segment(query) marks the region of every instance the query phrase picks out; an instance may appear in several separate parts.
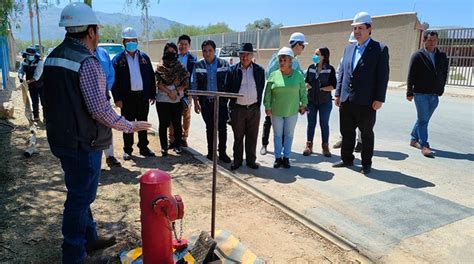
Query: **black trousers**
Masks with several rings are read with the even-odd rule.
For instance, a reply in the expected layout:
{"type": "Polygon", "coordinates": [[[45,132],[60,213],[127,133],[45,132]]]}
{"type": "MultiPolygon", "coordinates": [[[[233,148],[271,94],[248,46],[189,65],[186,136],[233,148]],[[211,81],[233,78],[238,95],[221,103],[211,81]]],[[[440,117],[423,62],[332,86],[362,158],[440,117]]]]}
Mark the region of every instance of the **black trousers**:
{"type": "Polygon", "coordinates": [[[169,125],[172,124],[174,131],[174,141],[175,147],[180,147],[182,140],[182,127],[181,123],[183,107],[181,102],[175,103],[161,102],[157,102],[156,105],[159,121],[159,134],[161,149],[164,151],[168,150],[168,145],[167,134],[169,125]]]}
{"type": "MultiPolygon", "coordinates": [[[[142,92],[132,92],[128,97],[123,99],[122,102],[123,105],[121,111],[122,116],[129,121],[147,121],[149,110],[149,103],[148,99],[144,99],[142,92]]],[[[132,147],[134,143],[134,133],[123,133],[124,145],[123,149],[125,153],[131,154],[133,151],[132,147]]],[[[138,132],[138,143],[137,145],[140,150],[147,148],[148,144],[147,135],[147,130],[138,132]]]]}
{"type": "MultiPolygon", "coordinates": [[[[200,101],[201,105],[201,110],[202,116],[206,125],[206,132],[207,140],[208,154],[212,153],[213,140],[214,118],[214,102],[209,101],[205,99],[200,101]]],[[[219,110],[218,131],[218,149],[219,153],[226,153],[227,129],[227,122],[229,118],[227,105],[220,102],[218,112],[219,110]]]]}
{"type": "Polygon", "coordinates": [[[36,86],[34,82],[33,84],[29,84],[29,92],[31,100],[33,116],[35,118],[39,118],[39,104],[41,101],[41,104],[44,108],[43,95],[43,86],[37,85],[36,86]]]}
{"type": "Polygon", "coordinates": [[[269,143],[269,136],[272,124],[271,121],[271,117],[269,116],[265,116],[265,120],[263,126],[262,143],[263,146],[267,146],[269,143]]]}
{"type": "Polygon", "coordinates": [[[354,158],[353,152],[354,150],[356,139],[356,128],[359,128],[361,132],[362,144],[361,158],[363,166],[369,166],[372,164],[372,160],[374,148],[374,134],[373,130],[376,120],[376,112],[371,106],[357,105],[347,101],[341,104],[340,109],[340,132],[342,136],[341,157],[342,161],[348,163],[353,162],[354,158]]]}
{"type": "Polygon", "coordinates": [[[247,107],[249,108],[236,105],[234,109],[230,112],[231,119],[231,123],[234,135],[233,155],[234,159],[234,164],[242,164],[243,159],[244,137],[245,139],[245,148],[246,160],[247,164],[254,164],[256,160],[256,148],[258,137],[258,133],[260,118],[260,110],[258,104],[253,105],[255,106],[247,107]]]}

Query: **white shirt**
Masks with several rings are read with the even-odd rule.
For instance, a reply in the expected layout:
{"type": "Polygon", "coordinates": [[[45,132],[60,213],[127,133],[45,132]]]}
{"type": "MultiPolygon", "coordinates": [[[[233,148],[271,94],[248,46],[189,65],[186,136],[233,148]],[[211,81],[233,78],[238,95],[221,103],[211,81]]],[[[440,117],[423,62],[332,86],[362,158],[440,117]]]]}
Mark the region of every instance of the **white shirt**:
{"type": "Polygon", "coordinates": [[[127,52],[126,51],[126,56],[129,68],[130,77],[131,83],[131,90],[134,91],[143,91],[143,83],[140,70],[140,66],[138,58],[138,53],[135,53],[134,57],[130,56],[131,55],[127,52]]]}
{"type": "Polygon", "coordinates": [[[246,69],[245,70],[242,66],[241,68],[242,72],[242,79],[241,86],[239,92],[239,93],[245,95],[242,97],[238,98],[236,103],[240,105],[250,105],[258,102],[258,98],[256,86],[253,71],[253,67],[251,63],[250,66],[246,69]]]}

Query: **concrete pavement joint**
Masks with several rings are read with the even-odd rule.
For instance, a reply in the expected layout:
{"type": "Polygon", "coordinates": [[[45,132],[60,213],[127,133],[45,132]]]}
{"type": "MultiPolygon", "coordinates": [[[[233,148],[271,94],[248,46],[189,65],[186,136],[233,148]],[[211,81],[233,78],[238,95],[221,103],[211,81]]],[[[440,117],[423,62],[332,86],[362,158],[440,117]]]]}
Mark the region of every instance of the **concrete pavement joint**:
{"type": "MultiPolygon", "coordinates": [[[[336,233],[313,221],[282,203],[273,197],[259,190],[244,180],[241,179],[225,168],[218,164],[219,169],[218,173],[229,179],[243,189],[263,201],[277,208],[287,215],[308,228],[344,251],[351,251],[357,255],[362,261],[369,263],[373,262],[371,259],[360,251],[356,244],[355,244],[336,233]]],[[[212,163],[204,156],[192,148],[188,147],[183,150],[190,154],[202,163],[212,167],[212,163]]]]}

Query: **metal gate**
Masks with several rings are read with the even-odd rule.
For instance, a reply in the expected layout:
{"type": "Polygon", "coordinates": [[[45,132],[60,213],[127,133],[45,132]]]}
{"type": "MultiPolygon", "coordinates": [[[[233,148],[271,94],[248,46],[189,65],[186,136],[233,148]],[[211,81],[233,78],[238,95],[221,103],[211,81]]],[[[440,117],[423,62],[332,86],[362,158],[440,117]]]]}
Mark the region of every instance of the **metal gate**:
{"type": "Polygon", "coordinates": [[[447,29],[437,30],[439,39],[438,44],[438,48],[446,53],[449,61],[449,71],[447,84],[451,85],[466,86],[474,87],[474,28],[460,28],[458,29],[447,29]]]}

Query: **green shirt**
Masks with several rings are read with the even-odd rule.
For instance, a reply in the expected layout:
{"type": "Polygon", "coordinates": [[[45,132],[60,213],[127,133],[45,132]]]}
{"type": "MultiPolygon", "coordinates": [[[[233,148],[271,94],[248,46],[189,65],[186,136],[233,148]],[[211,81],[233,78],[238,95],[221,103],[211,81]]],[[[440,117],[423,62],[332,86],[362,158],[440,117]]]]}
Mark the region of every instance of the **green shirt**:
{"type": "Polygon", "coordinates": [[[279,69],[270,74],[266,86],[264,100],[264,105],[266,110],[272,110],[272,115],[283,117],[293,116],[298,113],[300,106],[306,106],[308,102],[304,78],[302,74],[298,71],[293,70],[292,74],[288,77],[283,75],[279,69]]]}

